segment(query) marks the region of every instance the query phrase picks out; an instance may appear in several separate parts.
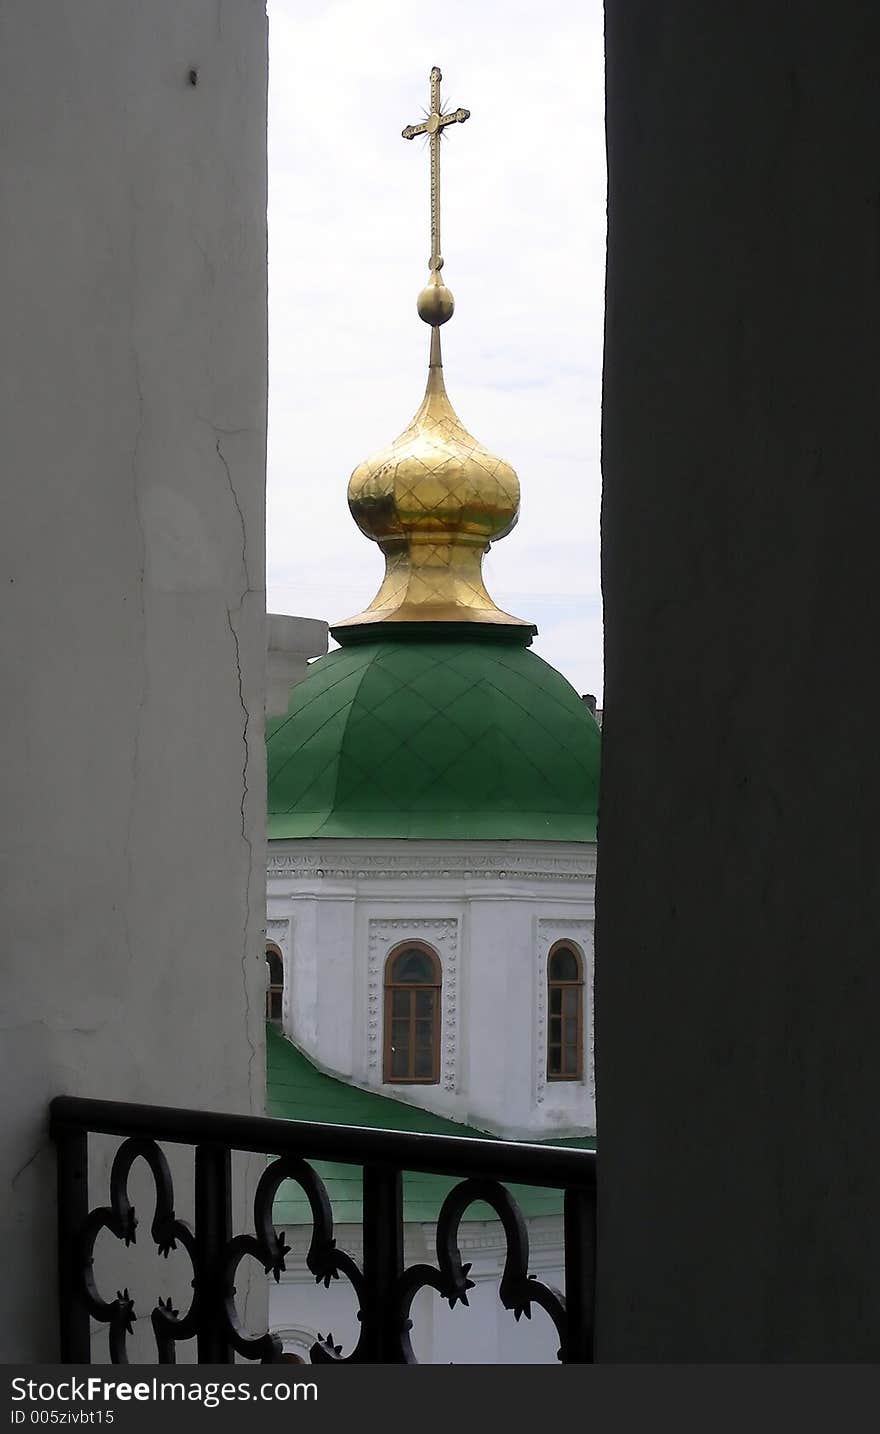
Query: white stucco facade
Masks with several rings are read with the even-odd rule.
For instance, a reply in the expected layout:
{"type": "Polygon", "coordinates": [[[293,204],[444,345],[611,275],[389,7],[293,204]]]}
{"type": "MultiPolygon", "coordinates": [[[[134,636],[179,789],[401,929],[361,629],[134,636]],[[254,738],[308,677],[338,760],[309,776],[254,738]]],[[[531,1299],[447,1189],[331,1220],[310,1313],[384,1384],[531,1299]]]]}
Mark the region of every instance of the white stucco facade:
{"type": "Polygon", "coordinates": [[[592,996],[595,846],[588,843],[379,840],[273,841],[269,847],[267,887],[267,937],[280,948],[285,966],[283,1030],[321,1069],[351,1082],[511,1139],[535,1139],[595,1132],[595,1099],[592,1052],[592,996]],[[437,1084],[392,1084],[383,1079],[383,995],[385,962],[392,949],[409,940],[427,943],[441,963],[440,1071],[437,1084]],[[583,956],[583,1080],[547,1080],[547,959],[553,944],[565,940],[583,956]]]}

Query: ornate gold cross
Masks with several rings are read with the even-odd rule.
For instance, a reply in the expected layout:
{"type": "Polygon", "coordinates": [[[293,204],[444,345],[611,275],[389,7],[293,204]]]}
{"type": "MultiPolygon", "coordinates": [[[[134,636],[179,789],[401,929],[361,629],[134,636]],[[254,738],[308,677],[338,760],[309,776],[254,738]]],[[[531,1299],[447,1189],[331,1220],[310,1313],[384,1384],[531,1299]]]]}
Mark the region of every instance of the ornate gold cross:
{"type": "Polygon", "coordinates": [[[410,140],[420,134],[428,134],[430,141],[431,220],[431,255],[429,266],[432,273],[438,272],[443,267],[443,259],[440,250],[440,163],[439,150],[441,134],[444,128],[453,123],[462,123],[470,117],[470,111],[462,108],[444,115],[441,111],[440,88],[442,77],[440,69],[434,66],[430,75],[430,98],[431,110],[426,120],[416,125],[409,125],[401,131],[404,138],[410,140]]]}

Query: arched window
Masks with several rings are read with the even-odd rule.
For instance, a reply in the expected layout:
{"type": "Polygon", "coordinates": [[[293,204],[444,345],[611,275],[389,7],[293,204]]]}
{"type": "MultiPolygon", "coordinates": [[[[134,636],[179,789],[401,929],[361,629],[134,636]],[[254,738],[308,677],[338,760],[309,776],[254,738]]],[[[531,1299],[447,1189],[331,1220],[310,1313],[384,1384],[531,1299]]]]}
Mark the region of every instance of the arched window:
{"type": "Polygon", "coordinates": [[[396,947],[389,955],[385,964],[384,1081],[390,1083],[435,1083],[439,1082],[441,968],[439,958],[431,948],[420,943],[409,942],[396,947]]]}
{"type": "Polygon", "coordinates": [[[268,943],[266,949],[266,958],[268,969],[267,1003],[266,1014],[267,1019],[280,1024],[282,1018],[284,975],[283,958],[280,949],[273,943],[268,943]]]}
{"type": "Polygon", "coordinates": [[[547,1043],[547,1078],[557,1080],[581,1080],[583,1076],[583,959],[578,949],[567,942],[558,942],[551,948],[548,958],[548,1020],[547,1043]]]}

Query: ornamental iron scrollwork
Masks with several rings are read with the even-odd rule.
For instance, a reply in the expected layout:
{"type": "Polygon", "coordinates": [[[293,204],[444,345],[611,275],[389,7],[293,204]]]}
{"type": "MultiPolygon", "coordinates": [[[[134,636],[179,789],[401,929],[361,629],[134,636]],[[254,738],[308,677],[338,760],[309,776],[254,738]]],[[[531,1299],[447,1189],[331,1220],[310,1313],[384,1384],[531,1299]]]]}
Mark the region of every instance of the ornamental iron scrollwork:
{"type": "Polygon", "coordinates": [[[284,1181],[297,1183],[309,1203],[312,1229],[305,1265],[319,1285],[346,1278],[357,1300],[359,1331],[355,1347],[345,1355],[330,1333],[319,1337],[309,1352],[313,1363],[416,1363],[411,1341],[413,1301],[421,1288],[430,1287],[451,1305],[466,1304],[474,1281],[461,1257],[460,1227],[466,1211],[476,1202],[487,1204],[501,1222],[507,1248],[498,1290],[502,1305],[518,1320],[537,1305],[548,1314],[560,1339],[559,1360],[582,1363],[592,1359],[595,1244],[595,1155],[590,1152],[529,1147],[497,1141],[354,1128],[59,1097],[52,1104],[52,1133],[58,1153],[58,1272],[62,1362],[81,1365],[91,1362],[91,1320],[108,1327],[110,1361],[126,1365],[135,1318],[134,1300],[127,1285],[108,1300],[99,1288],[94,1269],[96,1241],[104,1230],[127,1247],[137,1242],[138,1219],[129,1194],[129,1177],[136,1160],[146,1162],[156,1194],[149,1235],[162,1258],[182,1247],[191,1264],[193,1297],[182,1314],[164,1294],[149,1314],[160,1364],[175,1363],[178,1342],[195,1338],[199,1364],[233,1363],[236,1357],[271,1364],[283,1359],[281,1339],[271,1332],[252,1334],[242,1324],[236,1301],[236,1282],[243,1260],[252,1259],[279,1282],[290,1247],[273,1222],[273,1207],[284,1181]],[[524,1216],[503,1181],[523,1180],[564,1191],[565,1295],[529,1274],[529,1240],[524,1216]],[[459,1179],[442,1204],[436,1228],[437,1264],[404,1265],[402,1173],[408,1169],[455,1176],[459,1179]],[[336,1247],[331,1204],[324,1182],[304,1156],[361,1167],[363,1186],[363,1263],[336,1247]],[[272,1153],[254,1193],[252,1232],[232,1233],[232,1151],[259,1153],[272,1153]],[[194,1152],[194,1222],[191,1226],[176,1216],[172,1175],[158,1140],[182,1143],[194,1152]],[[89,1132],[124,1136],[110,1166],[109,1205],[89,1208],[89,1132]]]}
{"type": "MultiPolygon", "coordinates": [[[[202,1269],[196,1236],[191,1227],[175,1216],[173,1182],[167,1159],[156,1141],[130,1137],[116,1151],[110,1174],[110,1204],[90,1211],[82,1227],[80,1267],[82,1279],[81,1292],[90,1317],[108,1327],[110,1360],[114,1364],[128,1364],[127,1337],[133,1333],[136,1306],[127,1286],[111,1300],[104,1299],[97,1286],[94,1270],[95,1243],[105,1228],[128,1248],[135,1243],[139,1221],[128,1192],[128,1177],[135,1160],[144,1159],[153,1175],[156,1200],[150,1232],[159,1254],[165,1258],[180,1245],[188,1252],[193,1268],[193,1297],[184,1315],[174,1308],[171,1298],[160,1297],[150,1314],[159,1364],[176,1363],[176,1343],[197,1335],[200,1307],[218,1285],[210,1270],[202,1269]]],[[[282,1343],[272,1332],[251,1336],[242,1325],[236,1302],[236,1275],[243,1259],[251,1257],[279,1282],[290,1247],[272,1221],[272,1208],[279,1189],[286,1180],[297,1182],[308,1200],[312,1217],[312,1236],[305,1264],[317,1281],[329,1288],[331,1280],[346,1276],[361,1303],[365,1296],[363,1275],[352,1257],[336,1247],[331,1206],[325,1186],[313,1168],[303,1159],[288,1156],[275,1160],[261,1175],[253,1200],[254,1234],[235,1235],[223,1246],[220,1259],[225,1333],[232,1348],[246,1359],[270,1364],[282,1361],[282,1343]]],[[[357,1349],[349,1359],[358,1359],[357,1349]]]]}
{"type": "Polygon", "coordinates": [[[527,1228],[519,1206],[506,1188],[496,1180],[473,1178],[460,1182],[447,1196],[441,1208],[436,1229],[437,1267],[418,1263],[404,1271],[398,1282],[397,1305],[403,1362],[418,1363],[409,1338],[413,1325],[409,1314],[414,1300],[421,1288],[431,1287],[454,1308],[457,1303],[468,1306],[468,1292],[476,1283],[468,1277],[472,1265],[462,1263],[458,1237],[461,1222],[467,1208],[478,1201],[488,1204],[500,1218],[506,1241],[505,1260],[499,1287],[499,1297],[504,1308],[513,1312],[517,1323],[523,1315],[531,1319],[531,1306],[535,1303],[547,1312],[561,1338],[557,1358],[562,1359],[566,1333],[566,1309],[564,1296],[556,1289],[539,1281],[528,1273],[529,1247],[527,1228]]]}
{"type": "Polygon", "coordinates": [[[284,1241],[284,1231],[275,1230],[272,1217],[273,1205],[279,1189],[286,1180],[292,1180],[300,1186],[309,1203],[312,1219],[312,1235],[305,1263],[317,1282],[328,1288],[332,1280],[344,1275],[351,1282],[360,1303],[364,1297],[364,1285],[362,1273],[352,1257],[337,1247],[333,1232],[332,1210],[325,1186],[310,1164],[300,1158],[287,1156],[274,1161],[261,1176],[254,1198],[254,1235],[236,1235],[226,1246],[223,1272],[225,1313],[230,1341],[236,1351],[246,1359],[269,1363],[280,1362],[282,1354],[281,1340],[270,1332],[257,1336],[249,1335],[240,1323],[235,1297],[235,1276],[241,1261],[249,1256],[260,1262],[266,1274],[271,1274],[277,1283],[286,1267],[285,1258],[291,1248],[284,1241]]]}
{"type": "MultiPolygon", "coordinates": [[[[84,1302],[92,1318],[108,1326],[110,1358],[113,1364],[128,1364],[127,1337],[132,1334],[135,1315],[134,1302],[127,1287],[117,1293],[113,1300],[105,1300],[98,1289],[94,1269],[95,1244],[101,1231],[105,1229],[128,1247],[136,1243],[138,1219],[128,1193],[128,1178],[135,1161],[143,1158],[152,1173],[156,1202],[149,1232],[159,1254],[165,1258],[180,1245],[187,1251],[195,1273],[196,1263],[195,1237],[189,1226],[175,1216],[173,1182],[166,1157],[155,1140],[132,1137],[124,1141],[115,1154],[110,1171],[110,1204],[90,1211],[82,1228],[80,1262],[84,1302]]],[[[160,1299],[150,1315],[160,1363],[174,1363],[175,1341],[192,1337],[196,1331],[196,1294],[183,1317],[172,1306],[172,1301],[160,1299]]]]}

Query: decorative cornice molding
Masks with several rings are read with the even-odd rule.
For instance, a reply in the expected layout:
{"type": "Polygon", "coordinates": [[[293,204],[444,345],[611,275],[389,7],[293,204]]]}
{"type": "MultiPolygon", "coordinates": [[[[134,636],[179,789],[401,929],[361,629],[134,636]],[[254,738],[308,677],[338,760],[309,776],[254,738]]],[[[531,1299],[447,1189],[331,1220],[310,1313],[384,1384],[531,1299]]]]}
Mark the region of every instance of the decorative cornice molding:
{"type": "Polygon", "coordinates": [[[582,853],[487,852],[461,851],[438,852],[413,850],[417,843],[411,842],[407,853],[347,854],[314,851],[272,852],[271,847],[267,861],[268,880],[284,878],[312,882],[330,880],[350,882],[369,881],[447,880],[456,881],[497,881],[588,882],[595,878],[595,847],[589,847],[582,853]]]}
{"type": "Polygon", "coordinates": [[[459,925],[457,918],[374,918],[368,922],[368,1068],[376,1083],[381,1082],[382,1012],[383,968],[385,959],[391,948],[407,938],[424,939],[438,951],[442,969],[441,1000],[441,1060],[440,1083],[445,1091],[455,1092],[458,1082],[458,1021],[457,992],[459,925]]]}

